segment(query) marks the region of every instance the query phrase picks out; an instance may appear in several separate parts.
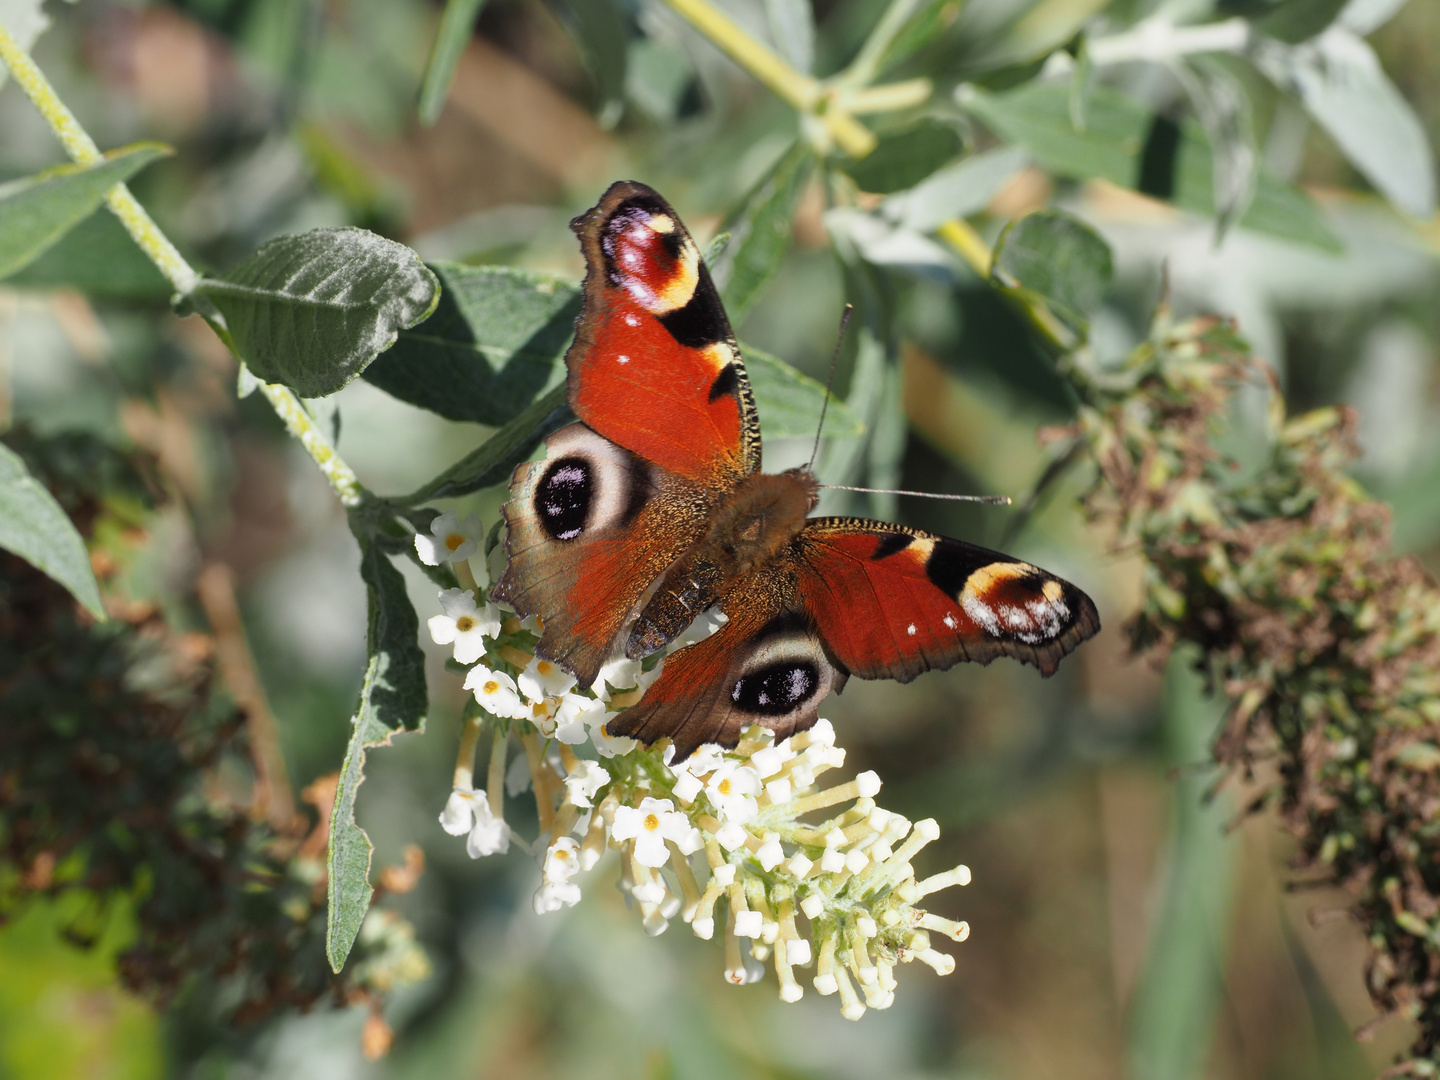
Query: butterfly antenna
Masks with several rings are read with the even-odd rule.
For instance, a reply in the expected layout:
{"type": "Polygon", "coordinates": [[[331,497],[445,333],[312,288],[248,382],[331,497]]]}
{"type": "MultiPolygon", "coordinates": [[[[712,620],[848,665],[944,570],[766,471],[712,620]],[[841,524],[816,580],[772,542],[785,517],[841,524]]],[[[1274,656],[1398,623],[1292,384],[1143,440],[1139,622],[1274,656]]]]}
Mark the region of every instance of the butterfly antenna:
{"type": "Polygon", "coordinates": [[[894,489],[876,489],[867,487],[821,484],[820,488],[866,493],[899,495],[956,501],[972,502],[989,505],[1010,505],[1012,501],[1011,497],[1004,495],[969,495],[934,493],[894,489]]]}
{"type": "Polygon", "coordinates": [[[820,444],[821,434],[831,394],[839,354],[854,309],[853,304],[847,303],[842,316],[836,343],[830,362],[817,432],[811,458],[807,468],[813,471],[820,444]]]}

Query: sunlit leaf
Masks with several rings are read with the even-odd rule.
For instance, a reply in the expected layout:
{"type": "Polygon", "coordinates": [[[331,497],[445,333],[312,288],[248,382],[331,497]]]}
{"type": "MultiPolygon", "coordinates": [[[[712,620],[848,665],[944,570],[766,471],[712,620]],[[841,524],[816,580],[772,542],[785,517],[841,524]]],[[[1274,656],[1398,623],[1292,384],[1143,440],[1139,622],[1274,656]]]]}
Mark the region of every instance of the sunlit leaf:
{"type": "Polygon", "coordinates": [[[369,612],[367,638],[368,660],[330,822],[328,894],[327,956],[333,970],[340,972],[363,922],[373,891],[367,879],[373,848],[368,837],[353,818],[357,791],[364,778],[365,757],[370,748],[388,744],[396,732],[422,729],[427,707],[424,655],[418,643],[418,618],[407,596],[403,577],[371,539],[361,535],[361,575],[367,586],[369,612]]]}
{"type": "Polygon", "coordinates": [[[1006,182],[1029,163],[1029,153],[1021,146],[1007,146],[971,155],[934,173],[907,191],[897,192],[886,199],[882,207],[885,216],[899,225],[917,232],[931,232],[948,219],[967,217],[985,208],[1006,182]]]}
{"type": "Polygon", "coordinates": [[[233,348],[258,378],[287,385],[306,397],[320,397],[339,390],[393,344],[399,331],[425,320],[437,305],[440,290],[436,277],[409,248],[361,228],[319,229],[273,240],[226,274],[202,279],[195,292],[221,312],[233,348]]]}
{"type": "MultiPolygon", "coordinates": [[[[1024,147],[1041,166],[1056,175],[1081,179],[1099,177],[1136,190],[1142,190],[1143,156],[1156,117],[1145,105],[1108,87],[1095,87],[1087,113],[1087,131],[1076,132],[1070,119],[1068,87],[1061,85],[1029,84],[999,95],[967,87],[960,96],[962,104],[999,135],[1024,147]]],[[[1326,225],[1317,206],[1307,195],[1262,169],[1257,176],[1254,199],[1239,222],[1242,227],[1329,250],[1339,250],[1339,241],[1326,225]]],[[[1211,149],[1199,124],[1179,125],[1167,169],[1173,188],[1159,194],[1183,209],[1206,215],[1215,213],[1214,168],[1211,149]]]]}
{"type": "Polygon", "coordinates": [[[1189,65],[1176,65],[1172,68],[1179,77],[1205,130],[1212,150],[1214,203],[1217,237],[1223,237],[1233,223],[1240,219],[1254,198],[1259,161],[1253,130],[1250,102],[1239,82],[1227,69],[1198,56],[1189,65]]]}
{"type": "Polygon", "coordinates": [[[1396,206],[1419,219],[1429,219],[1436,211],[1436,179],[1433,153],[1420,118],[1383,71],[1371,46],[1344,26],[1334,26],[1312,42],[1297,46],[1262,40],[1256,43],[1253,54],[1257,65],[1278,87],[1296,96],[1363,175],[1396,206]]]}
{"type": "Polygon", "coordinates": [[[110,189],[128,179],[146,165],[171,153],[168,147],[155,143],[141,143],[113,153],[96,165],[65,165],[0,189],[0,279],[10,276],[33,261],[97,209],[110,189]]]}
{"type": "Polygon", "coordinates": [[[1049,309],[1083,339],[1088,333],[1090,317],[1099,308],[1113,281],[1113,259],[1108,245],[1088,225],[1060,210],[1043,210],[1023,217],[1006,226],[995,246],[991,277],[999,286],[1042,298],[1049,309]]]}
{"type": "Polygon", "coordinates": [[[798,71],[809,74],[813,68],[815,55],[815,27],[811,0],[764,0],[764,5],[773,40],[783,57],[798,71]]]}
{"type": "Polygon", "coordinates": [[[32,476],[20,456],[0,443],[0,547],[19,556],[63,586],[88,610],[100,620],[106,617],[84,542],[61,507],[40,482],[32,476]]]}

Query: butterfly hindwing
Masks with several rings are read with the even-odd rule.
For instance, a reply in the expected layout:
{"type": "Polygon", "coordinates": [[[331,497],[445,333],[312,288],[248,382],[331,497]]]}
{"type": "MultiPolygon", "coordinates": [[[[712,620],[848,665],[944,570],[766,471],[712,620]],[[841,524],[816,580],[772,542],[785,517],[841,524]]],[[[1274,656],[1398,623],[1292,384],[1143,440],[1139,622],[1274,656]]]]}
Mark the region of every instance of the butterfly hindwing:
{"type": "Polygon", "coordinates": [[[588,687],[617,649],[617,641],[643,595],[671,563],[694,542],[706,524],[706,501],[695,487],[604,438],[576,422],[548,436],[544,460],[522,464],[516,471],[505,511],[509,564],[492,594],[522,615],[539,614],[545,627],[536,652],[574,673],[588,687]]]}
{"type": "Polygon", "coordinates": [[[849,518],[824,518],[811,521],[797,539],[798,589],[832,656],[848,671],[860,677],[908,681],[925,670],[946,668],[965,660],[987,663],[996,656],[1011,656],[1052,675],[1063,657],[1100,629],[1095,604],[1079,588],[1032,565],[974,545],[881,522],[849,518]]]}
{"type": "Polygon", "coordinates": [[[667,736],[675,743],[675,760],[682,760],[704,743],[735,747],[743,729],[757,723],[774,731],[778,742],[815,724],[821,700],[844,684],[845,675],[833,666],[804,609],[795,605],[783,570],[761,576],[726,599],[727,622],[713,634],[668,656],[661,676],[634,705],[606,724],[609,734],[631,736],[648,744],[667,736]]]}
{"type": "Polygon", "coordinates": [[[744,364],[716,289],[693,240],[670,205],[646,185],[622,181],[611,186],[595,207],[570,223],[580,238],[586,264],[583,306],[575,340],[567,354],[570,407],[590,428],[648,461],[712,491],[724,491],[760,467],[759,421],[744,364]]]}

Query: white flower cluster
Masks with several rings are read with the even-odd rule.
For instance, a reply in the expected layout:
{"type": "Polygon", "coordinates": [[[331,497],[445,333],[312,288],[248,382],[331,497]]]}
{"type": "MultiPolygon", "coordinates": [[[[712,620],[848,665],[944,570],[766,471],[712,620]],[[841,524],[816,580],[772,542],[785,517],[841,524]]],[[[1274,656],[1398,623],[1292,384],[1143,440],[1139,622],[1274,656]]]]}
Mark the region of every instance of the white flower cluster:
{"type": "MultiPolygon", "coordinates": [[[[568,673],[532,653],[539,621],[518,619],[481,600],[465,561],[478,544],[479,522],[463,523],[452,513],[437,517],[430,538],[416,537],[421,556],[454,563],[463,588],[440,593],[442,613],[428,620],[433,640],[453,646],[454,660],[470,667],[464,681],[482,710],[465,722],[453,788],[439,821],[448,833],[465,836],[471,858],[506,852],[514,837],[503,816],[503,795],[533,790],[541,833],[531,848],[541,865],[534,907],[542,913],[575,905],[582,897],[577,875],[594,867],[608,850],[620,851],[622,884],[651,935],[662,933],[677,915],[701,938],[713,938],[723,909],[726,980],[739,985],[761,979],[765,961],[773,961],[783,1001],[796,1001],[804,994],[795,969],[814,966],[811,984],[822,995],[839,994],[843,1015],[852,1019],[893,1002],[895,965],[917,959],[943,975],[954,969],[953,958],[930,947],[932,931],[963,942],[969,926],[928,913],[915,905],[927,894],[970,881],[966,866],[917,881],[910,860],[939,833],[933,819],[913,823],[874,804],[881,782],[873,771],[824,789],[817,779],[846,760],[827,720],[777,745],[767,729],[752,726],[732,752],[711,745],[672,765],[672,746],[647,747],[605,734],[604,723],[641,696],[661,670],[623,659],[607,666],[588,693],[568,673]],[[473,787],[474,759],[480,734],[488,723],[494,731],[486,787],[473,787]],[[581,757],[575,750],[588,742],[602,760],[581,757]],[[508,762],[512,735],[524,751],[508,762]]],[[[716,630],[725,617],[716,613],[700,620],[670,647],[679,648],[716,630]]]]}

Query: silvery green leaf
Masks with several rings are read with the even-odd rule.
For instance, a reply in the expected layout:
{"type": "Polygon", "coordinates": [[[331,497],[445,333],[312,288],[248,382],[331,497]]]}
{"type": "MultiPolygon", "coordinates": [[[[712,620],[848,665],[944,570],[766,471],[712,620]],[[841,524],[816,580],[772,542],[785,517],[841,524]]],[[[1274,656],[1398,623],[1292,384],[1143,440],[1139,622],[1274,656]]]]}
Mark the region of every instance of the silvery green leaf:
{"type": "Polygon", "coordinates": [[[1083,341],[1088,336],[1091,318],[1099,308],[1113,281],[1113,256],[1108,244],[1088,225],[1064,211],[1050,209],[1034,212],[1011,222],[1001,234],[995,246],[991,280],[997,287],[1038,298],[1083,341]]]}
{"type": "Polygon", "coordinates": [[[19,556],[63,586],[88,610],[99,619],[105,619],[105,614],[84,541],[54,497],[31,474],[20,456],[0,443],[0,547],[19,556]]]}
{"type": "Polygon", "coordinates": [[[1390,20],[1409,0],[1350,0],[1342,10],[1336,22],[1362,37],[1366,37],[1390,20]]]}
{"type": "Polygon", "coordinates": [[[1314,40],[1295,46],[1264,38],[1255,42],[1251,53],[1259,69],[1281,89],[1294,95],[1329,134],[1354,165],[1388,199],[1406,213],[1427,220],[1436,211],[1436,180],[1433,153],[1419,118],[1381,68],[1372,47],[1344,25],[1334,25],[1314,40]]]}
{"type": "Polygon", "coordinates": [[[270,241],[239,265],[224,274],[203,278],[195,290],[197,302],[213,304],[221,315],[235,352],[261,380],[286,384],[305,397],[322,397],[340,389],[394,343],[399,332],[428,318],[440,298],[439,281],[410,248],[360,228],[322,229],[270,241]]]}
{"type": "Polygon", "coordinates": [[[796,70],[807,74],[811,72],[814,63],[815,31],[811,0],[763,0],[773,39],[780,53],[796,70]]]}
{"type": "Polygon", "coordinates": [[[373,893],[367,877],[373,849],[368,836],[353,819],[357,791],[364,778],[365,757],[369,749],[389,743],[396,732],[423,729],[427,705],[424,653],[418,644],[419,620],[406,592],[404,579],[373,539],[356,532],[362,549],[361,574],[367,585],[369,609],[367,640],[368,660],[331,816],[328,858],[328,910],[326,950],[333,971],[340,972],[363,922],[373,893]]]}
{"type": "Polygon", "coordinates": [[[825,212],[825,223],[832,234],[844,235],[859,255],[872,264],[896,267],[917,275],[947,281],[954,280],[956,260],[944,247],[918,232],[902,226],[898,227],[879,215],[848,207],[838,207],[825,212]]]}
{"type": "Polygon", "coordinates": [[[115,151],[93,165],[64,165],[0,188],[0,278],[7,278],[34,261],[72,229],[99,208],[109,190],[128,179],[146,165],[172,152],[159,143],[140,143],[115,151]]]}
{"type": "Polygon", "coordinates": [[[1254,137],[1250,101],[1236,78],[1224,67],[1203,57],[1195,57],[1189,64],[1177,63],[1173,68],[1207,134],[1212,149],[1214,201],[1217,243],[1244,214],[1254,198],[1258,176],[1259,159],[1254,137]]]}
{"type": "Polygon", "coordinates": [[[1029,165],[1030,156],[1022,146],[1006,146],[971,155],[960,161],[941,169],[910,189],[887,197],[882,205],[883,214],[898,226],[920,233],[931,232],[948,219],[967,217],[984,209],[1008,180],[1029,165]]]}

